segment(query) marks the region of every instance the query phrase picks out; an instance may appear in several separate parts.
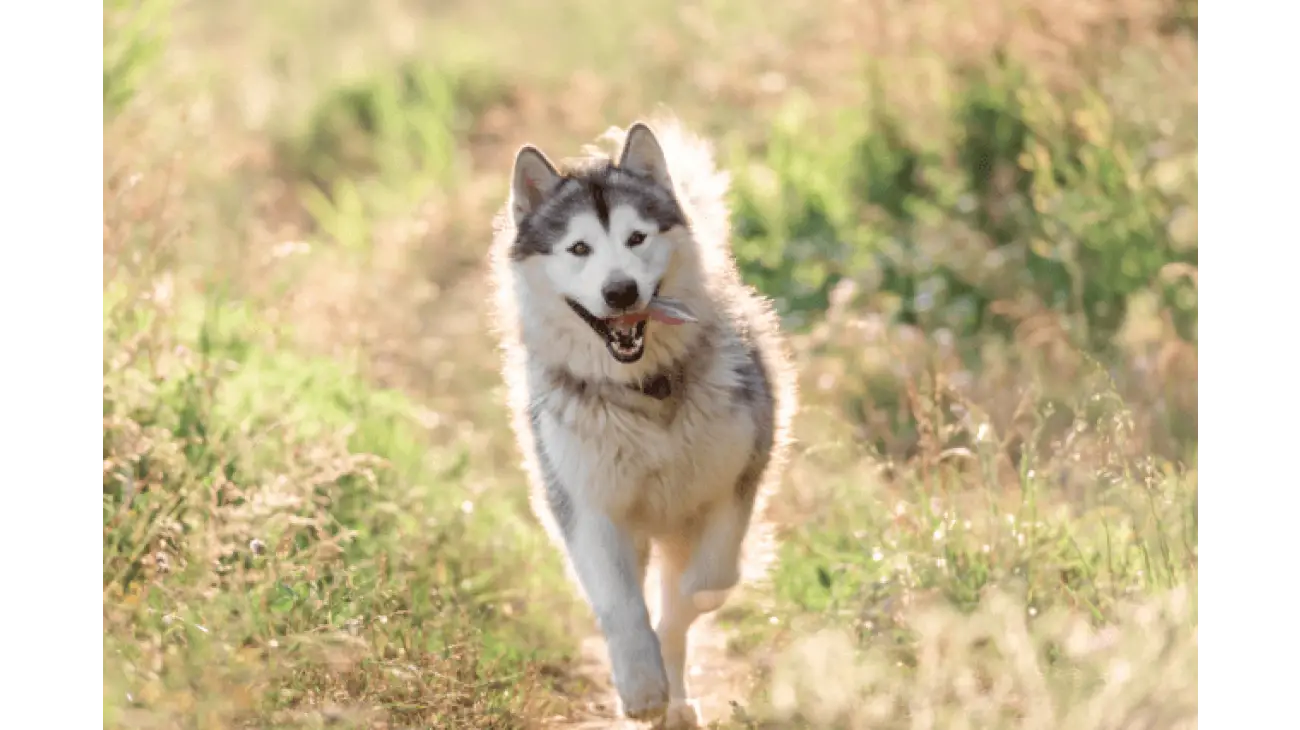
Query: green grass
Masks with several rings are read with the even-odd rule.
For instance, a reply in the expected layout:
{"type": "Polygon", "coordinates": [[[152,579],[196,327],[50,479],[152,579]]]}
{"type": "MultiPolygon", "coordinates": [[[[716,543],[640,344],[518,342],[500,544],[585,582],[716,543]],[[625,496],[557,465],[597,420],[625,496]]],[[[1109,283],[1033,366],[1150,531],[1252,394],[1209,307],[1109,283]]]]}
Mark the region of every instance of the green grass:
{"type": "Polygon", "coordinates": [[[1048,455],[1025,454],[1017,464],[1002,456],[999,435],[981,422],[971,446],[923,455],[923,469],[876,469],[864,458],[849,475],[843,454],[807,456],[799,474],[822,480],[803,508],[801,526],[785,531],[769,585],[727,613],[736,653],[765,658],[770,690],[753,699],[744,716],[761,727],[787,727],[789,722],[840,727],[908,727],[919,706],[925,706],[940,727],[1119,727],[1138,718],[1160,718],[1161,727],[1196,721],[1196,598],[1197,530],[1195,469],[1130,457],[1115,445],[1123,414],[1117,420],[1072,424],[1072,437],[1048,455]],[[1120,662],[1134,669],[1122,676],[1106,676],[1120,662]],[[1079,468],[1101,460],[1107,468],[1079,468]]]}
{"type": "Polygon", "coordinates": [[[404,394],[373,388],[330,359],[304,357],[276,343],[249,307],[179,293],[165,306],[132,296],[116,286],[106,292],[105,455],[105,713],[109,724],[172,723],[290,725],[324,711],[364,715],[378,711],[414,723],[515,727],[545,699],[541,668],[564,659],[570,602],[552,592],[563,579],[520,500],[478,493],[463,448],[430,442],[416,406],[404,394]]]}
{"type": "Polygon", "coordinates": [[[714,140],[734,182],[735,247],[745,278],[777,301],[796,351],[803,393],[796,455],[773,508],[783,539],[769,578],[723,614],[736,659],[760,680],[727,727],[1098,728],[1195,726],[1197,615],[1196,4],[1119,3],[1098,18],[1070,3],[1049,4],[1050,30],[1009,2],[972,8],[943,0],[887,9],[875,1],[754,7],[725,0],[680,7],[649,1],[616,7],[566,0],[542,12],[529,3],[245,1],[105,5],[104,667],[105,727],[531,727],[583,704],[588,690],[576,669],[577,639],[594,627],[528,510],[484,315],[483,259],[514,151],[525,140],[563,157],[596,134],[665,103],[714,140]],[[890,34],[871,20],[888,10],[890,34]]]}

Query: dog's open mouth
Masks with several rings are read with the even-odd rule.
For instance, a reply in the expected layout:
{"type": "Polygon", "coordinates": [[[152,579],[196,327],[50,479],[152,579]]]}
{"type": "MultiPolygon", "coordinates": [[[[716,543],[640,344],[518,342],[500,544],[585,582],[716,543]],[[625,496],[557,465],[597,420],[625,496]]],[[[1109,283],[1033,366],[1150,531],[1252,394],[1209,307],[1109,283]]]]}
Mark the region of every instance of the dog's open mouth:
{"type": "Polygon", "coordinates": [[[574,300],[566,299],[570,307],[599,335],[604,339],[610,355],[620,363],[628,364],[638,361],[644,353],[646,323],[651,319],[667,325],[676,325],[697,321],[682,304],[674,300],[656,295],[645,310],[604,319],[596,317],[574,300]]]}

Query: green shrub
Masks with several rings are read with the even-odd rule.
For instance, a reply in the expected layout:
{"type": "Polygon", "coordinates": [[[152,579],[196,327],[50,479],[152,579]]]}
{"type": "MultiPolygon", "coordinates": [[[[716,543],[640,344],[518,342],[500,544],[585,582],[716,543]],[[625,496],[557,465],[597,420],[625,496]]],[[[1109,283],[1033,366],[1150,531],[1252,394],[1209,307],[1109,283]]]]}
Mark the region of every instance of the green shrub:
{"type": "Polygon", "coordinates": [[[1104,350],[1122,322],[1129,297],[1147,290],[1158,291],[1187,339],[1195,340],[1196,292],[1185,278],[1169,275],[1179,265],[1195,265],[1195,151],[1174,150],[1155,132],[1119,122],[1098,95],[1086,89],[1065,95],[1007,61],[954,74],[955,90],[946,106],[945,134],[928,138],[909,131],[908,119],[887,104],[879,83],[868,107],[839,115],[831,131],[814,127],[798,108],[774,128],[764,149],[740,168],[735,189],[739,257],[744,273],[796,319],[827,308],[832,288],[843,278],[858,281],[876,296],[875,306],[900,322],[948,329],[958,337],[988,330],[1006,333],[1017,323],[997,314],[993,302],[1019,302],[1067,313],[1078,343],[1104,350]]]}
{"type": "Polygon", "coordinates": [[[504,91],[496,76],[473,68],[438,68],[408,60],[387,71],[378,72],[327,92],[311,111],[300,131],[279,143],[291,177],[299,183],[302,202],[321,232],[347,249],[363,253],[370,251],[374,229],[384,220],[409,215],[411,208],[445,191],[464,174],[467,160],[460,147],[477,110],[495,102],[504,91]]]}

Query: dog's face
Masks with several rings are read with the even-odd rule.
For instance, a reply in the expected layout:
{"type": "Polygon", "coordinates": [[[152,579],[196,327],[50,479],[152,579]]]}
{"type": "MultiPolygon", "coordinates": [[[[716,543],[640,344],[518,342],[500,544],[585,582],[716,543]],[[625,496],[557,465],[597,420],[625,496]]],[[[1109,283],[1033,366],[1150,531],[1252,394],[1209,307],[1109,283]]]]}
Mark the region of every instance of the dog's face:
{"type": "Polygon", "coordinates": [[[647,308],[666,276],[687,222],[675,198],[664,154],[652,131],[642,123],[630,128],[617,164],[606,162],[561,175],[539,149],[525,145],[515,157],[510,208],[518,232],[510,254],[519,265],[532,268],[533,280],[541,279],[556,297],[564,300],[575,316],[604,341],[611,356],[623,363],[634,363],[644,354],[647,308]]]}

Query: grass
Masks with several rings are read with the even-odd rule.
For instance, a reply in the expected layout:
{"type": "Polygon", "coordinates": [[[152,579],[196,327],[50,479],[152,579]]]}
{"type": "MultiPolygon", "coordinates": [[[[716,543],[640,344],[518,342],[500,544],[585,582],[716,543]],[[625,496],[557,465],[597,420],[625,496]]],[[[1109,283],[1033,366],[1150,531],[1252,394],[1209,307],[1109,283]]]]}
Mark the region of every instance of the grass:
{"type": "Polygon", "coordinates": [[[532,558],[542,548],[519,499],[481,499],[463,447],[430,443],[418,408],[402,393],[374,388],[330,359],[304,357],[268,342],[256,314],[239,304],[155,297],[129,299],[113,286],[106,325],[104,542],[106,723],[133,726],[257,724],[287,726],[322,717],[364,720],[377,712],[410,723],[515,727],[539,706],[545,668],[563,660],[565,602],[517,622],[517,606],[556,604],[548,592],[561,580],[557,561],[532,558]]]}
{"type": "Polygon", "coordinates": [[[797,353],[804,395],[791,471],[772,507],[783,539],[769,578],[724,612],[735,657],[760,680],[725,727],[1195,727],[1197,701],[1196,3],[1131,0],[1109,3],[795,2],[762,9],[724,0],[684,4],[498,3],[193,2],[105,3],[104,642],[105,727],[530,727],[575,712],[587,691],[575,657],[591,622],[527,507],[483,315],[483,257],[515,147],[527,139],[559,154],[664,102],[716,141],[734,181],[735,245],[745,277],[778,302],[797,353]]]}
{"type": "MultiPolygon", "coordinates": [[[[791,498],[804,523],[785,532],[770,584],[724,614],[738,654],[759,659],[769,688],[741,712],[734,727],[909,727],[920,721],[939,727],[1126,727],[1143,722],[1166,728],[1196,724],[1196,593],[1197,529],[1195,468],[1123,454],[1127,421],[1123,410],[1077,421],[1049,455],[1029,454],[1014,462],[1005,455],[1005,438],[979,416],[972,418],[970,446],[923,451],[912,469],[861,457],[852,447],[809,450],[798,464],[796,481],[819,485],[791,498]],[[774,656],[759,648],[782,646],[774,656]]],[[[922,398],[921,421],[933,403],[922,398]]]]}

